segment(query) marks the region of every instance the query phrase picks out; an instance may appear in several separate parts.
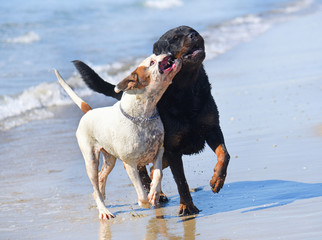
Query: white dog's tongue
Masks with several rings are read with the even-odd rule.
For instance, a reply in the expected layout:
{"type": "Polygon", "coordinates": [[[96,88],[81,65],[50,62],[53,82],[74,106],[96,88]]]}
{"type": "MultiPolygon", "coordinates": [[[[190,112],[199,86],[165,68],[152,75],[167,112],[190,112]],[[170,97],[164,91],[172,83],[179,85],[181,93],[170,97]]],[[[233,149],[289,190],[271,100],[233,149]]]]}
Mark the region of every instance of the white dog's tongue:
{"type": "Polygon", "coordinates": [[[161,72],[162,70],[162,72],[171,70],[173,67],[174,62],[172,60],[170,56],[165,57],[159,64],[159,68],[161,72]]]}

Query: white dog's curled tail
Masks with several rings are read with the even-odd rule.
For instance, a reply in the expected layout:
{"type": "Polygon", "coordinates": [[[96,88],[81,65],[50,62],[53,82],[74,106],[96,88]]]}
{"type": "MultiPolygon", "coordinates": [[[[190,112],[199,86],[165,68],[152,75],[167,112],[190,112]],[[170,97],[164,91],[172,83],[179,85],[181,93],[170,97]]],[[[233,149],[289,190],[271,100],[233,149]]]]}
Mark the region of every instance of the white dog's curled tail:
{"type": "Polygon", "coordinates": [[[84,113],[84,114],[88,112],[88,111],[92,109],[89,105],[80,98],[71,88],[63,79],[59,73],[55,68],[54,70],[57,77],[58,81],[63,88],[71,98],[76,104],[84,113]]]}

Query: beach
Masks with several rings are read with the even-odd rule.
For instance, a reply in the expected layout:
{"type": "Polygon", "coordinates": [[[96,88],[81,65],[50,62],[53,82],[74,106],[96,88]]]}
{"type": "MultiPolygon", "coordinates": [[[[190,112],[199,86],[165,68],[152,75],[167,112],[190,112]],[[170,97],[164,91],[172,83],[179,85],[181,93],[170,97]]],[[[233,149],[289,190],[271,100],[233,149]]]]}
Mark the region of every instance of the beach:
{"type": "MultiPolygon", "coordinates": [[[[183,157],[185,173],[192,195],[194,203],[201,211],[198,215],[178,217],[179,197],[176,186],[169,168],[163,170],[162,190],[169,197],[169,202],[156,208],[142,209],[138,206],[136,192],[123,167],[119,160],[107,181],[105,205],[117,218],[104,222],[99,220],[95,203],[91,195],[92,187],[86,173],[85,165],[76,141],[75,134],[82,112],[59,91],[52,72],[52,82],[36,85],[37,92],[50,89],[52,94],[46,101],[54,99],[58,104],[48,104],[41,108],[30,107],[30,112],[24,113],[22,122],[18,121],[22,115],[10,115],[0,119],[0,158],[1,162],[0,179],[0,239],[219,239],[283,239],[300,240],[319,239],[322,235],[322,160],[322,33],[321,29],[322,15],[321,1],[316,1],[316,7],[285,15],[274,12],[261,17],[261,8],[249,18],[242,13],[243,18],[234,16],[219,28],[212,26],[205,27],[201,32],[205,36],[207,57],[204,66],[212,86],[212,93],[219,109],[221,126],[231,158],[224,187],[218,194],[213,194],[209,184],[217,158],[208,145],[201,154],[183,157]],[[229,44],[219,48],[214,45],[216,33],[226,27],[236,35],[241,33],[236,31],[236,21],[243,21],[243,26],[249,30],[237,44],[234,39],[224,38],[229,44]]],[[[116,100],[89,91],[76,74],[61,62],[62,73],[92,107],[112,105],[116,100]]],[[[115,66],[95,67],[101,74],[112,81],[128,73],[137,62],[133,60],[115,66]],[[112,70],[123,69],[111,76],[105,73],[112,70]]],[[[16,93],[20,102],[24,101],[23,94],[16,93]]],[[[137,54],[139,58],[152,47],[137,54]]],[[[33,34],[30,39],[38,40],[33,34]]],[[[175,1],[179,8],[181,1],[175,1]]]]}

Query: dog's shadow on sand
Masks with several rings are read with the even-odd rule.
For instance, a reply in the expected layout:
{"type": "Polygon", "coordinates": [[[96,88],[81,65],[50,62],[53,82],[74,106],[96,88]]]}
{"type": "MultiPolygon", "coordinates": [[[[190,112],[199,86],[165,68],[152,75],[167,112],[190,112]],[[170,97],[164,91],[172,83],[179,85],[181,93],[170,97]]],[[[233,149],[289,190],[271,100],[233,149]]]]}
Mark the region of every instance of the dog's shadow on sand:
{"type": "MultiPolygon", "coordinates": [[[[308,199],[322,196],[322,183],[304,183],[291,181],[275,180],[266,180],[264,181],[250,181],[227,183],[219,194],[215,194],[211,191],[209,186],[202,187],[200,191],[191,193],[195,204],[201,211],[196,217],[200,217],[207,216],[219,213],[241,210],[241,213],[256,211],[277,207],[289,204],[302,199],[308,199]]],[[[171,199],[167,205],[175,205],[179,206],[179,196],[177,195],[169,198],[171,199]]]]}
{"type": "MultiPolygon", "coordinates": [[[[322,196],[322,183],[305,183],[292,181],[276,180],[266,180],[262,181],[249,181],[226,183],[220,193],[215,194],[211,191],[210,186],[203,186],[196,189],[191,193],[194,203],[201,212],[197,215],[189,216],[187,219],[183,218],[179,221],[184,221],[226,212],[237,211],[243,213],[262,210],[290,204],[298,200],[314,198],[322,196]]],[[[118,205],[110,205],[109,208],[116,208],[115,215],[127,213],[134,215],[143,216],[148,209],[142,209],[136,204],[120,204],[118,205]]],[[[176,218],[179,216],[172,213],[168,213],[167,208],[177,207],[175,211],[179,210],[180,200],[180,195],[168,196],[170,201],[157,207],[163,209],[163,213],[161,217],[165,219],[171,219],[176,218]]]]}
{"type": "MultiPolygon", "coordinates": [[[[180,199],[178,195],[169,197],[169,202],[155,209],[155,217],[152,217],[148,222],[145,235],[146,239],[158,239],[159,234],[169,239],[194,239],[196,228],[196,219],[225,212],[238,211],[244,213],[263,210],[282,206],[290,204],[299,200],[310,199],[322,196],[322,183],[304,183],[291,181],[275,180],[266,180],[264,181],[250,181],[227,183],[219,194],[215,194],[211,191],[210,186],[205,186],[195,189],[196,191],[191,193],[195,204],[201,211],[198,215],[180,217],[175,213],[173,213],[173,209],[178,210],[180,199]],[[178,223],[182,223],[183,229],[183,237],[179,237],[177,233],[174,234],[168,222],[171,219],[178,223]]],[[[111,224],[108,222],[100,225],[100,239],[111,239],[112,232],[110,228],[111,224]]],[[[139,216],[149,210],[137,208],[134,212],[139,216]]],[[[132,210],[118,211],[117,214],[133,212],[132,210]]],[[[120,205],[121,208],[126,205],[120,205]]]]}

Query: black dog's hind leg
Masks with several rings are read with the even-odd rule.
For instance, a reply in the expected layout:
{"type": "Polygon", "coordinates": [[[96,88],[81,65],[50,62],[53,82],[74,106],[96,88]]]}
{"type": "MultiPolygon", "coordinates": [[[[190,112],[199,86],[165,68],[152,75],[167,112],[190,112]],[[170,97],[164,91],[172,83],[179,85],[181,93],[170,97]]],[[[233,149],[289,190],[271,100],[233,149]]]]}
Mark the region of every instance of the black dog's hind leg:
{"type": "Polygon", "coordinates": [[[163,159],[164,158],[168,162],[176,183],[180,197],[180,204],[179,215],[182,216],[188,215],[197,214],[199,213],[199,209],[194,205],[192,199],[189,189],[189,187],[186,180],[183,167],[182,156],[181,154],[176,154],[168,152],[170,151],[165,151],[163,159]]]}
{"type": "Polygon", "coordinates": [[[114,90],[115,85],[109,83],[105,81],[92,69],[87,65],[81,61],[76,60],[72,62],[76,68],[84,81],[89,88],[95,91],[103,94],[107,96],[110,96],[119,100],[121,99],[122,95],[123,92],[117,93],[114,90]]]}
{"type": "MultiPolygon", "coordinates": [[[[153,172],[154,170],[152,166],[151,171],[150,176],[149,177],[146,167],[147,166],[143,166],[139,167],[138,165],[138,169],[141,181],[147,193],[149,193],[150,189],[150,187],[153,177],[153,172]]],[[[160,196],[159,202],[161,203],[165,203],[169,201],[166,195],[161,191],[160,196]]],[[[164,165],[164,161],[163,160],[162,169],[163,169],[169,165],[164,165]]]]}

